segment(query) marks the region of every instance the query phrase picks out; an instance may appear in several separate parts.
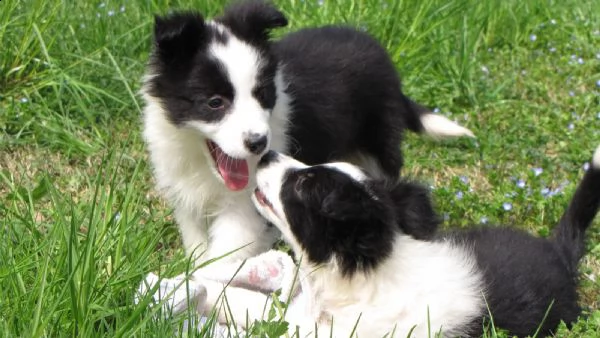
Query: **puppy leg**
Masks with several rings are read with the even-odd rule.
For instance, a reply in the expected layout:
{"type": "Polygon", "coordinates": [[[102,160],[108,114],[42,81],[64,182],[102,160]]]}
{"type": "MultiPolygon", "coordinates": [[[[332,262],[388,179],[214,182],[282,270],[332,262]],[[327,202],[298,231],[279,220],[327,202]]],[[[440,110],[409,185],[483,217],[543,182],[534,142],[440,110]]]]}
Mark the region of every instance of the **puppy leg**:
{"type": "Polygon", "coordinates": [[[202,255],[206,252],[208,240],[208,231],[207,220],[196,212],[187,208],[181,207],[174,209],[174,215],[180,231],[184,247],[188,256],[193,257],[194,262],[198,263],[202,255]]]}
{"type": "Polygon", "coordinates": [[[207,294],[204,311],[204,315],[210,315],[212,311],[216,311],[219,323],[235,324],[240,327],[247,328],[247,324],[251,324],[255,321],[260,320],[268,313],[272,303],[271,297],[263,293],[246,289],[228,286],[219,282],[205,279],[200,281],[202,285],[206,288],[207,294]]]}
{"type": "Polygon", "coordinates": [[[244,194],[243,198],[239,198],[229,205],[222,208],[223,209],[214,220],[209,229],[209,237],[208,248],[205,258],[210,259],[219,258],[216,264],[227,262],[239,262],[244,259],[257,255],[270,249],[279,235],[278,230],[272,226],[268,226],[266,221],[262,218],[254,208],[249,197],[244,194]]]}

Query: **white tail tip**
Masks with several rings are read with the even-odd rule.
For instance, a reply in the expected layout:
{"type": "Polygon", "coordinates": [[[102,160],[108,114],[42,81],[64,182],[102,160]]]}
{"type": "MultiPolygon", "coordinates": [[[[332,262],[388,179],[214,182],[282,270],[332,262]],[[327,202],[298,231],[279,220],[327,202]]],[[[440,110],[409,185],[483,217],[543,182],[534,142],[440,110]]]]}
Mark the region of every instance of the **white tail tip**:
{"type": "Polygon", "coordinates": [[[431,113],[429,114],[425,114],[421,116],[421,122],[424,128],[425,133],[435,138],[461,137],[466,136],[476,138],[472,131],[456,123],[441,115],[431,113]]]}
{"type": "Polygon", "coordinates": [[[593,156],[592,163],[592,167],[595,169],[600,169],[600,146],[598,146],[595,151],[593,156]]]}

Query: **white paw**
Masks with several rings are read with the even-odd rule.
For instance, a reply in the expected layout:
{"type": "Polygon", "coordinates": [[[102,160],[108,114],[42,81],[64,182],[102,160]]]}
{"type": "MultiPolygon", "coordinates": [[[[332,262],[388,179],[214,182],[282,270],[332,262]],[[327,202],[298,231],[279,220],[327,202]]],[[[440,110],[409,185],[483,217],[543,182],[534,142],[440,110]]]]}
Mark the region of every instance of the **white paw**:
{"type": "Polygon", "coordinates": [[[153,303],[151,305],[160,305],[168,313],[176,314],[186,310],[190,305],[197,310],[203,309],[207,296],[207,289],[200,283],[190,279],[186,279],[185,275],[180,275],[173,278],[166,278],[160,279],[155,273],[149,273],[141,283],[135,296],[135,303],[138,304],[146,297],[151,295],[153,303]]]}

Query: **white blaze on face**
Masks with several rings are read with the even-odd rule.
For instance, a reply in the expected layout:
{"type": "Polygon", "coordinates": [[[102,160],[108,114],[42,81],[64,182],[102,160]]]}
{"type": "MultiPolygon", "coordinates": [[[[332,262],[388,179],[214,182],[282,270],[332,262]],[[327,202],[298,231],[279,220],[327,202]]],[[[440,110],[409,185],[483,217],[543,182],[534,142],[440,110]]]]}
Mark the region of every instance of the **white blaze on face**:
{"type": "Polygon", "coordinates": [[[339,171],[349,176],[353,179],[358,182],[365,182],[368,178],[362,170],[358,167],[349,163],[343,162],[337,162],[333,163],[329,163],[322,165],[339,171]]]}
{"type": "Polygon", "coordinates": [[[256,195],[251,196],[256,207],[262,215],[278,227],[288,242],[296,248],[293,249],[299,248],[291,232],[289,224],[285,215],[284,208],[280,198],[281,190],[286,174],[289,170],[296,170],[309,167],[293,158],[278,153],[278,158],[266,167],[259,170],[256,175],[257,187],[270,203],[270,207],[266,206],[258,201],[256,195]]]}
{"type": "Polygon", "coordinates": [[[257,77],[262,66],[260,52],[253,47],[245,43],[229,33],[226,44],[215,41],[209,45],[209,54],[222,65],[234,90],[234,98],[229,112],[215,127],[211,134],[211,138],[222,148],[224,152],[233,157],[246,158],[253,155],[244,147],[244,139],[251,134],[265,135],[269,136],[269,118],[270,112],[262,107],[259,102],[251,93],[257,84],[257,77]]]}

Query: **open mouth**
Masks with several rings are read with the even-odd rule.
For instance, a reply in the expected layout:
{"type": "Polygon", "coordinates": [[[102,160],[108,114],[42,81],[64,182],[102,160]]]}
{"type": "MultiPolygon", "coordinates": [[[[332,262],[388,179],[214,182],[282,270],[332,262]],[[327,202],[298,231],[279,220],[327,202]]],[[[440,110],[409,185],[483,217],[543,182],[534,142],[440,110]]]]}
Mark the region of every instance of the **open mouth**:
{"type": "Polygon", "coordinates": [[[238,191],[244,189],[248,185],[249,179],[249,175],[248,164],[246,160],[234,158],[228,155],[214,142],[210,140],[207,140],[207,145],[210,153],[216,165],[217,169],[224,181],[227,188],[233,191],[238,191]]]}
{"type": "Polygon", "coordinates": [[[263,192],[258,188],[256,188],[254,192],[255,197],[259,204],[270,209],[273,213],[275,213],[271,202],[267,199],[263,192]]]}

